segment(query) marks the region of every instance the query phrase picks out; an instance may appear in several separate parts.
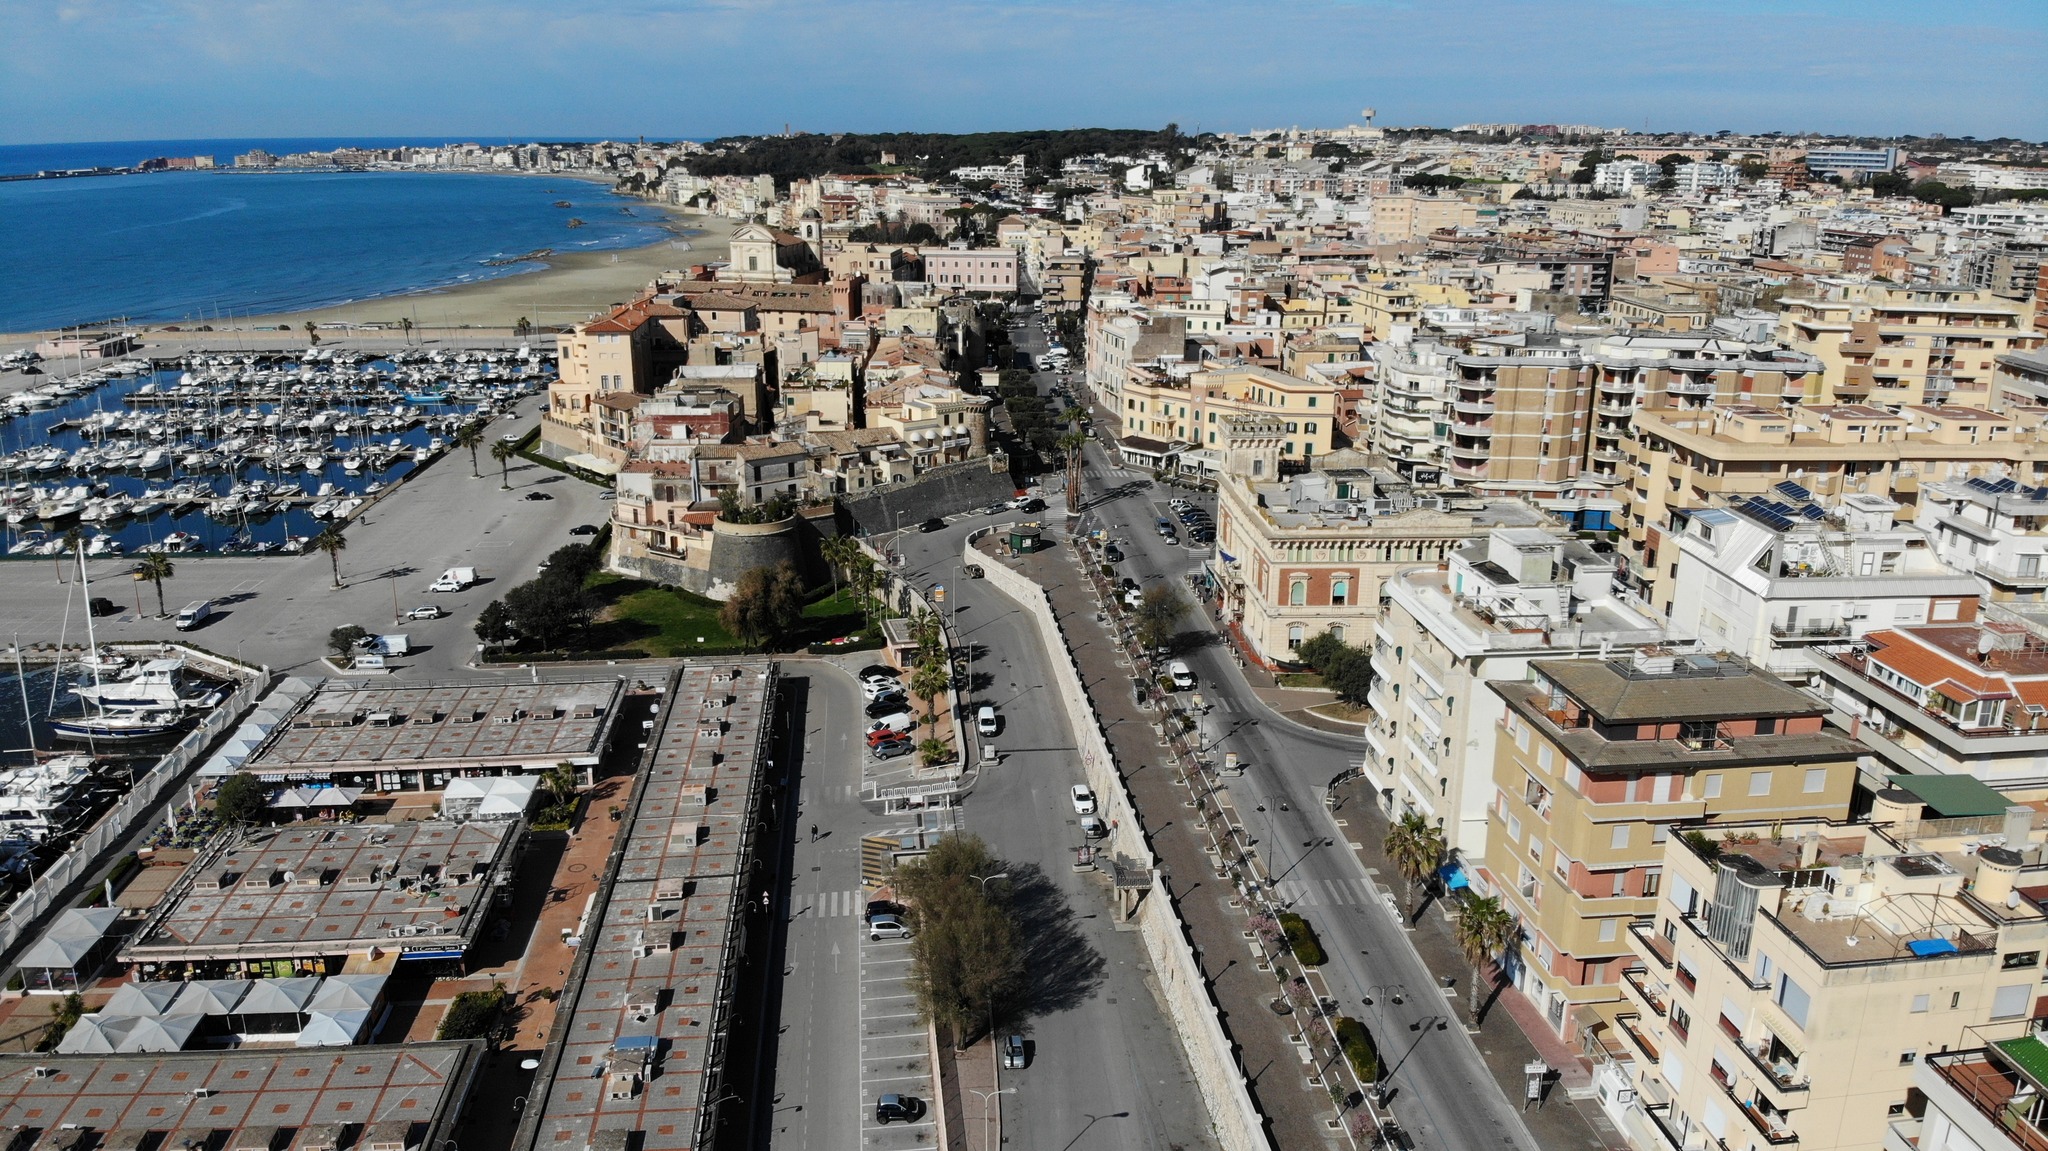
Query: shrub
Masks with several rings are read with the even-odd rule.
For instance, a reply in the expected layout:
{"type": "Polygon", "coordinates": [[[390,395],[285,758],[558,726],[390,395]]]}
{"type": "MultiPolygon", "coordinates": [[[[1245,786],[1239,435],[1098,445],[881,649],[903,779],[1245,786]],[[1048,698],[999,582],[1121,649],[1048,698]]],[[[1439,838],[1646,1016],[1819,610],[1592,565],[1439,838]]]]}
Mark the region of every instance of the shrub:
{"type": "Polygon", "coordinates": [[[494,983],[490,990],[463,992],[456,996],[444,1015],[436,1037],[442,1040],[457,1040],[485,1038],[496,1032],[510,1000],[509,994],[501,983],[494,983]]]}
{"type": "Polygon", "coordinates": [[[1327,958],[1313,929],[1301,915],[1283,911],[1278,917],[1290,950],[1303,966],[1321,966],[1327,958]]]}
{"type": "Polygon", "coordinates": [[[1380,1074],[1380,1058],[1369,1031],[1359,1020],[1340,1015],[1335,1022],[1335,1030],[1338,1042],[1359,1081],[1368,1084],[1376,1082],[1380,1074]]]}

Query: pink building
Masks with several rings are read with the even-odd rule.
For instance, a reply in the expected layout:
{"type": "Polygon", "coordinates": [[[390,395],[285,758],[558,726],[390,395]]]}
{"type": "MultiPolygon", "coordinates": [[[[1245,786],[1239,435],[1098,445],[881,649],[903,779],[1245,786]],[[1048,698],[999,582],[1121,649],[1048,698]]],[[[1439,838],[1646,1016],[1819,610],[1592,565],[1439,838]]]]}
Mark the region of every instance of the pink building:
{"type": "Polygon", "coordinates": [[[920,253],[924,266],[924,278],[927,283],[964,292],[1013,293],[1017,290],[1018,253],[1008,248],[982,249],[925,248],[920,253]]]}

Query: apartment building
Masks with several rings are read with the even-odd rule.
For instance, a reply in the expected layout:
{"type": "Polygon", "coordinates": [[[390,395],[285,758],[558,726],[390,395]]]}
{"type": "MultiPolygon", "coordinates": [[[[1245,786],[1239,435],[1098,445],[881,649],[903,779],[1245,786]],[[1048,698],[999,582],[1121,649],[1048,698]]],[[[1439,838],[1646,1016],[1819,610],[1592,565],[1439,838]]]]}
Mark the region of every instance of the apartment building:
{"type": "Polygon", "coordinates": [[[1675,536],[1677,554],[1670,622],[1676,633],[1695,636],[1709,649],[1728,650],[1772,671],[1802,677],[1810,673],[1804,652],[1815,645],[1838,645],[1860,639],[1875,628],[1974,619],[1980,590],[1974,579],[1942,562],[1919,529],[1894,523],[1897,505],[1881,496],[1852,493],[1825,510],[1800,486],[1787,482],[1767,497],[1752,497],[1723,508],[1704,508],[1691,513],[1675,536]]]}
{"type": "MultiPolygon", "coordinates": [[[[1474,340],[1470,351],[1454,357],[1449,385],[1449,420],[1443,454],[1447,479],[1481,494],[1540,498],[1566,496],[1596,480],[1585,476],[1592,441],[1594,377],[1576,348],[1551,337],[1522,333],[1474,340]]],[[[1619,442],[1607,450],[1619,464],[1619,442]]]]}
{"type": "Polygon", "coordinates": [[[947,247],[920,249],[925,282],[950,292],[977,294],[1014,294],[1018,286],[1018,252],[1011,248],[972,249],[947,247]]]}
{"type": "Polygon", "coordinates": [[[1596,191],[1621,195],[1647,190],[1662,177],[1661,169],[1655,164],[1637,160],[1617,160],[1596,165],[1592,184],[1596,191]]]}
{"type": "Polygon", "coordinates": [[[1803,1151],[1860,1151],[1885,1146],[1890,1122],[1906,1116],[1925,1061],[1952,1068],[1944,1053],[2024,1038],[2037,1012],[2048,917],[2041,904],[2048,871],[2033,862],[2032,811],[1921,823],[1919,797],[1890,788],[1880,793],[1869,822],[1774,817],[1717,825],[1681,825],[1662,847],[1665,882],[1653,915],[1627,931],[1632,956],[1623,983],[1630,999],[1618,1022],[1634,1051],[1635,1109],[1626,1126],[1642,1146],[1798,1147],[1803,1151]]]}
{"type": "Polygon", "coordinates": [[[1846,281],[1822,281],[1815,296],[1788,297],[1783,303],[1777,339],[1786,347],[1819,360],[1822,370],[1807,379],[1806,404],[1867,403],[1879,406],[1941,404],[1988,405],[1996,357],[2039,347],[2040,334],[2032,330],[2031,302],[2003,298],[1982,290],[1952,286],[1904,287],[1846,281]]]}
{"type": "Polygon", "coordinates": [[[1457,865],[1468,869],[1484,860],[1494,791],[1492,766],[1505,705],[1486,684],[1527,680],[1530,660],[1590,656],[1664,642],[1667,634],[1662,625],[1616,600],[1612,590],[1616,560],[1551,525],[1497,528],[1451,547],[1444,565],[1404,570],[1385,580],[1370,656],[1377,679],[1370,692],[1373,715],[1363,735],[1370,752],[1361,765],[1390,818],[1417,811],[1441,826],[1457,865]]]}
{"type": "Polygon", "coordinates": [[[1993,609],[1979,620],[1964,609],[1957,619],[1871,630],[1858,643],[1816,647],[1805,652],[1806,673],[1816,693],[1835,707],[1839,719],[1896,771],[1971,777],[2016,795],[2048,797],[2048,643],[2039,626],[1993,609]]]}
{"type": "Polygon", "coordinates": [[[1217,545],[1208,567],[1220,598],[1220,613],[1253,657],[1267,664],[1292,663],[1299,644],[1327,630],[1353,646],[1367,647],[1382,610],[1382,583],[1401,568],[1443,561],[1454,546],[1496,525],[1534,526],[1543,522],[1542,514],[1520,501],[1447,499],[1443,493],[1417,493],[1396,482],[1384,493],[1364,471],[1312,471],[1277,482],[1240,470],[1225,470],[1218,487],[1217,545]]]}
{"type": "Polygon", "coordinates": [[[994,401],[991,397],[969,393],[950,385],[919,381],[877,387],[865,400],[865,427],[889,432],[901,444],[917,469],[984,456],[988,450],[988,412],[994,401]]]}
{"type": "Polygon", "coordinates": [[[1120,389],[1119,438],[1136,437],[1164,445],[1177,444],[1219,451],[1227,438],[1224,422],[1232,417],[1272,416],[1282,421],[1286,432],[1279,451],[1282,460],[1307,462],[1330,453],[1335,445],[1340,387],[1326,379],[1303,378],[1261,367],[1230,363],[1187,373],[1140,365],[1127,370],[1120,389]]]}
{"type": "Polygon", "coordinates": [[[1895,413],[1864,404],[1766,408],[1744,403],[1698,409],[1640,409],[1634,414],[1627,527],[1631,553],[1627,579],[1632,590],[1661,612],[1669,612],[1677,559],[1667,545],[1687,515],[1698,508],[1733,504],[1750,497],[1770,498],[1787,481],[1828,503],[1862,491],[1899,503],[1902,515],[1916,515],[1919,494],[1925,482],[2009,475],[2022,482],[2039,483],[2048,476],[2048,448],[2034,430],[1983,409],[1958,406],[1914,407],[1895,413]]]}
{"type": "Polygon", "coordinates": [[[1741,184],[1741,173],[1738,165],[1705,160],[1678,165],[1674,172],[1675,190],[1681,194],[1695,195],[1710,191],[1735,188],[1741,184]]]}
{"type": "Polygon", "coordinates": [[[2041,601],[2048,592],[2048,488],[2021,484],[2009,477],[1996,479],[1976,477],[1964,480],[1922,483],[1917,521],[1943,562],[1980,580],[1994,602],[2041,601]]]}
{"type": "Polygon", "coordinates": [[[1124,377],[1137,365],[1182,357],[1186,350],[1187,322],[1180,317],[1158,314],[1127,295],[1115,294],[1095,298],[1086,315],[1084,342],[1086,360],[1084,378],[1089,397],[1110,411],[1122,411],[1124,377]]]}
{"type": "Polygon", "coordinates": [[[685,360],[693,323],[689,310],[662,301],[648,300],[619,307],[600,317],[573,326],[569,332],[557,338],[558,377],[549,384],[547,405],[541,423],[540,451],[554,458],[589,452],[602,441],[596,413],[597,397],[619,392],[648,394],[685,360]]]}
{"type": "Polygon", "coordinates": [[[1495,801],[1483,874],[1521,922],[1522,942],[1510,968],[1515,982],[1563,1039],[1610,1025],[1621,1009],[1621,971],[1631,955],[1629,925],[1656,909],[1673,822],[1843,817],[1847,812],[1862,746],[1824,728],[1825,705],[1742,660],[1639,648],[1617,659],[1533,660],[1528,682],[1488,684],[1506,705],[1493,766],[1495,801]]]}

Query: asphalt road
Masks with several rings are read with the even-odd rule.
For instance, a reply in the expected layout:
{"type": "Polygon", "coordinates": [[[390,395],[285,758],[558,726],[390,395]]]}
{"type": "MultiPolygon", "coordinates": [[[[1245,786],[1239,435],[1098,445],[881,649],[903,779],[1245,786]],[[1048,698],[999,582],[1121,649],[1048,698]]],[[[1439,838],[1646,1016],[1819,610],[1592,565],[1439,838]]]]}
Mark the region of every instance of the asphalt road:
{"type": "MultiPolygon", "coordinates": [[[[1068,789],[1084,780],[1074,738],[1048,691],[1048,658],[1018,605],[983,581],[958,578],[956,570],[965,534],[994,518],[969,513],[940,532],[907,534],[898,541],[907,561],[898,572],[922,586],[945,583],[957,641],[975,647],[971,701],[995,705],[1003,725],[992,741],[1002,762],[982,773],[964,807],[966,829],[982,836],[1010,870],[1011,896],[1024,914],[1028,991],[998,1028],[1025,1034],[1031,1059],[1027,1069],[1003,1072],[1003,1086],[1017,1091],[1002,1102],[1004,1140],[1010,1151],[1157,1151],[1211,1145],[1207,1115],[1173,1032],[1145,983],[1149,968],[1137,934],[1115,930],[1104,877],[1073,871],[1074,849],[1083,843],[1068,789]]],[[[964,1102],[970,1122],[980,1116],[979,1102],[964,1102]]]]}
{"type": "MultiPolygon", "coordinates": [[[[334,589],[327,556],[174,556],[175,575],[164,584],[164,606],[173,614],[190,601],[209,599],[217,606],[215,618],[192,632],[177,633],[170,619],[158,617],[154,586],[129,580],[134,557],[88,561],[92,595],[109,597],[124,610],[93,622],[100,642],[177,639],[286,673],[325,673],[319,662],[331,629],[353,623],[377,633],[404,632],[414,643],[414,654],[394,661],[395,675],[412,682],[444,678],[473,659],[476,643],[472,627],[478,609],[535,575],[538,563],[557,547],[588,538],[568,534],[577,523],[603,524],[612,507],[593,486],[524,460],[511,461],[507,492],[486,448],[479,450],[481,478],[473,478],[467,451],[446,453],[346,526],[347,549],[339,557],[344,588],[334,589]],[[460,593],[429,594],[425,588],[443,569],[476,566],[482,582],[460,593]],[[428,603],[452,613],[438,620],[394,622],[394,614],[428,603]],[[526,500],[528,493],[547,493],[549,500],[526,500]]],[[[0,561],[0,636],[27,644],[60,640],[83,644],[82,589],[72,583],[72,564],[41,558],[0,561]]],[[[533,427],[540,400],[528,397],[513,416],[489,425],[488,439],[533,427]]]]}
{"type": "MultiPolygon", "coordinates": [[[[1251,692],[1228,645],[1216,637],[1183,656],[1197,677],[1198,691],[1213,708],[1203,721],[1204,743],[1215,741],[1214,757],[1235,750],[1248,771],[1227,786],[1276,881],[1276,899],[1312,916],[1331,959],[1321,970],[1344,1012],[1367,1020],[1392,1067],[1393,1111],[1421,1148],[1537,1147],[1451,1010],[1449,1001],[1408,941],[1405,930],[1356,857],[1340,845],[1360,835],[1362,814],[1344,827],[1320,803],[1326,785],[1365,753],[1362,740],[1301,727],[1271,711],[1251,692]],[[1402,1005],[1391,1004],[1392,988],[1401,988],[1402,1005]],[[1361,1001],[1377,988],[1372,1008],[1361,1001]]],[[[1097,445],[1089,446],[1084,491],[1092,498],[1082,524],[1125,538],[1123,572],[1141,583],[1180,578],[1199,565],[1209,549],[1168,546],[1152,529],[1155,518],[1171,515],[1164,502],[1176,495],[1213,505],[1213,499],[1157,485],[1107,495],[1115,486],[1149,482],[1149,476],[1117,471],[1097,445]]],[[[1213,635],[1206,614],[1191,610],[1184,626],[1213,635]]]]}

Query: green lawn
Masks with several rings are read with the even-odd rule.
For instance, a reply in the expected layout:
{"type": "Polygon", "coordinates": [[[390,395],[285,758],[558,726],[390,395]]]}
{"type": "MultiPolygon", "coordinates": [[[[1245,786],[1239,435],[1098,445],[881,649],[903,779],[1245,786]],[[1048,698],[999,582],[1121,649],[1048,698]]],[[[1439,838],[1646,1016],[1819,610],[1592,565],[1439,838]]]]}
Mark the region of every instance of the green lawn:
{"type": "MultiPolygon", "coordinates": [[[[592,650],[637,650],[664,657],[740,652],[741,644],[719,623],[720,602],[679,589],[663,587],[606,573],[594,576],[588,586],[611,605],[604,619],[593,628],[592,650]]],[[[842,589],[836,596],[827,589],[806,605],[801,633],[782,646],[790,650],[860,632],[860,612],[850,590],[842,589]]]]}

